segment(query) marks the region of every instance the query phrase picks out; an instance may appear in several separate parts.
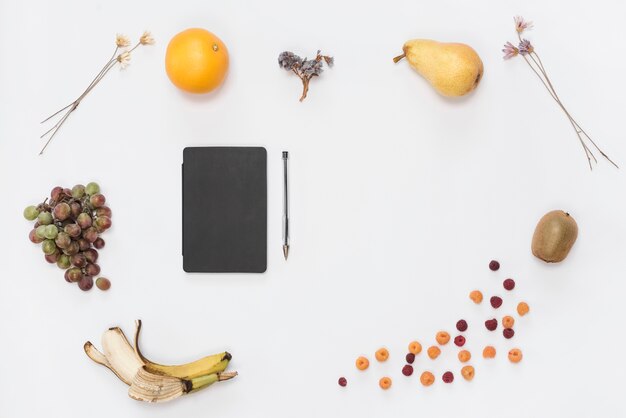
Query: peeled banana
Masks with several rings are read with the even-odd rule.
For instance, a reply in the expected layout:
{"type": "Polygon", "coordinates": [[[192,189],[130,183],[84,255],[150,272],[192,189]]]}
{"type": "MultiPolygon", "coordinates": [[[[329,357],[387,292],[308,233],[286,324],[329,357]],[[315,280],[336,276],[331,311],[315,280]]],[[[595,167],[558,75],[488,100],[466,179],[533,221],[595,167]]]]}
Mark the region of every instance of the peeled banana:
{"type": "Polygon", "coordinates": [[[84,345],[84,351],[93,361],[108,368],[121,380],[129,386],[128,395],[133,399],[149,402],[165,402],[209,386],[213,383],[230,379],[236,376],[238,372],[224,372],[231,358],[230,354],[225,352],[205,357],[197,361],[185,364],[170,366],[158,364],[150,361],[142,355],[138,345],[139,334],[141,327],[141,320],[136,321],[135,348],[131,345],[121,329],[117,327],[111,328],[102,335],[102,345],[104,353],[98,351],[89,340],[84,345]]]}

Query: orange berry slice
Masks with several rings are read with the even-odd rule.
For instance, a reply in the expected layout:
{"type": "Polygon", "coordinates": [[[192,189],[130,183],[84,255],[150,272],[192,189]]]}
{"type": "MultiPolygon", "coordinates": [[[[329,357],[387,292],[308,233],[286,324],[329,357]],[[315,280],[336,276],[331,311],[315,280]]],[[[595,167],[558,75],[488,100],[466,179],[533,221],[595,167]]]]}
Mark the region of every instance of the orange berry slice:
{"type": "Polygon", "coordinates": [[[387,377],[382,377],[379,381],[379,386],[384,390],[386,390],[390,388],[392,384],[392,382],[391,378],[387,377]]]}
{"type": "Polygon", "coordinates": [[[450,339],[450,334],[444,331],[439,331],[436,335],[436,340],[440,345],[444,345],[448,343],[450,339]]]}
{"type": "Polygon", "coordinates": [[[494,358],[496,355],[496,349],[492,346],[486,346],[483,351],[483,357],[487,359],[492,358],[494,358]]]}
{"type": "Polygon", "coordinates": [[[461,371],[462,376],[466,379],[464,380],[470,381],[474,378],[475,372],[474,367],[470,365],[466,366],[464,366],[461,371]]]}
{"type": "Polygon", "coordinates": [[[508,356],[509,360],[513,363],[518,363],[522,360],[523,356],[521,350],[517,348],[516,348],[509,350],[508,356]]]}
{"type": "Polygon", "coordinates": [[[408,345],[409,352],[415,355],[419,354],[422,350],[422,345],[417,341],[413,341],[408,345]]]}
{"type": "Polygon", "coordinates": [[[380,349],[376,351],[375,356],[378,361],[382,362],[386,361],[389,357],[389,353],[387,349],[385,348],[380,348],[380,349]]]}
{"type": "Polygon", "coordinates": [[[483,296],[482,294],[479,290],[475,290],[471,292],[469,296],[470,298],[474,303],[479,304],[482,302],[483,298],[483,296]]]}
{"type": "Polygon", "coordinates": [[[357,358],[356,362],[356,366],[358,370],[366,370],[369,366],[369,360],[365,357],[361,356],[357,358]]]}
{"type": "Polygon", "coordinates": [[[425,371],[421,374],[420,379],[420,381],[423,386],[429,386],[433,384],[435,380],[435,379],[434,375],[430,372],[429,371],[425,371]]]}
{"type": "Polygon", "coordinates": [[[471,353],[467,350],[461,350],[458,354],[458,358],[460,362],[464,363],[470,360],[471,358],[471,353]]]}
{"type": "Polygon", "coordinates": [[[520,316],[522,316],[526,315],[529,311],[529,305],[525,302],[520,302],[517,306],[517,311],[520,316]]]}
{"type": "Polygon", "coordinates": [[[430,358],[434,360],[435,359],[441,354],[441,350],[436,346],[432,346],[428,348],[427,353],[430,358]]]}

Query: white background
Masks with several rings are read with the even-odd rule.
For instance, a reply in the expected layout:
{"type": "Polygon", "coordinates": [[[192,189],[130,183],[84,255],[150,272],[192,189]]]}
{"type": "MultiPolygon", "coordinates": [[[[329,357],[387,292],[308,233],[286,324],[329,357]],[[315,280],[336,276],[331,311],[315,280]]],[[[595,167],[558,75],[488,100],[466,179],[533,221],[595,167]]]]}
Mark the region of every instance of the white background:
{"type": "Polygon", "coordinates": [[[623,388],[626,248],[626,206],[624,173],[603,162],[591,173],[571,126],[522,60],[502,61],[500,50],[504,41],[515,40],[512,17],[521,13],[537,25],[529,34],[570,111],[617,162],[626,167],[623,101],[626,92],[623,23],[626,7],[622,1],[388,1],[370,8],[361,1],[221,1],[4,1],[0,2],[0,216],[3,221],[0,300],[0,416],[137,417],[219,416],[223,417],[418,416],[624,416],[623,388]],[[261,275],[187,275],[181,270],[181,149],[194,145],[262,145],[268,149],[268,271],[261,275]],[[107,245],[101,252],[102,274],[112,278],[111,291],[83,293],[63,280],[63,272],[45,263],[41,250],[27,240],[30,225],[20,214],[26,205],[39,203],[56,184],[68,185],[98,181],[113,210],[114,227],[104,235],[107,245]],[[241,373],[236,379],[168,404],[152,405],[131,401],[122,382],[83,355],[82,344],[91,339],[99,348],[101,332],[118,324],[131,336],[135,318],[144,319],[144,353],[160,362],[181,363],[225,348],[234,354],[232,367],[241,373]],[[476,93],[457,101],[441,98],[404,62],[393,64],[405,40],[419,37],[468,43],[478,51],[485,65],[485,75],[476,93]],[[167,41],[177,32],[198,25],[219,34],[230,50],[231,68],[222,90],[205,97],[192,97],[175,90],[165,75],[163,61],[167,41]],[[70,118],[44,156],[39,156],[41,119],[79,95],[112,51],[116,31],[137,38],[145,28],[153,31],[158,44],[137,50],[127,71],[112,71],[70,118]],[[461,316],[471,322],[467,337],[477,375],[471,384],[460,378],[455,348],[449,345],[435,363],[422,354],[415,363],[418,373],[427,368],[437,373],[437,383],[428,389],[400,373],[408,342],[418,338],[426,347],[440,328],[451,331],[461,316]],[[537,220],[551,208],[570,211],[579,224],[579,239],[565,263],[549,266],[532,257],[529,243],[537,220]],[[496,316],[511,312],[522,298],[531,304],[531,314],[517,322],[515,338],[506,342],[499,333],[488,334],[481,322],[495,314],[488,305],[474,306],[466,296],[471,289],[502,295],[501,281],[511,275],[518,284],[496,316]],[[318,48],[336,57],[336,66],[312,82],[309,98],[299,104],[300,80],[277,67],[276,56],[285,49],[311,57],[318,48]],[[292,253],[287,263],[281,255],[281,150],[291,151],[292,253]],[[353,365],[358,354],[372,355],[383,344],[391,350],[391,359],[360,374],[353,365]],[[524,362],[512,366],[503,354],[513,345],[524,349],[524,362]],[[499,357],[487,363],[479,354],[487,342],[498,347],[499,357]],[[392,389],[383,393],[376,384],[383,374],[395,379],[392,389]],[[448,368],[458,376],[453,385],[443,385],[439,375],[448,368]],[[503,264],[496,274],[486,268],[493,257],[503,264]],[[342,374],[350,381],[344,390],[335,383],[342,374]]]}

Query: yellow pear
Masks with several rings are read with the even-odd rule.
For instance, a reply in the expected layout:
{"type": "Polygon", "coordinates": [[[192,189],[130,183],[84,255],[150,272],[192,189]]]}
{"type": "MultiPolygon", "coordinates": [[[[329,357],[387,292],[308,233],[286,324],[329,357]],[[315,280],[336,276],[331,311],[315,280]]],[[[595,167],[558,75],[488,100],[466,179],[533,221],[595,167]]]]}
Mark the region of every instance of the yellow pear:
{"type": "Polygon", "coordinates": [[[395,63],[406,57],[412,67],[420,74],[442,95],[452,97],[462,96],[472,91],[478,86],[483,74],[483,63],[475,50],[466,44],[458,43],[444,43],[426,39],[414,39],[406,42],[403,47],[403,54],[393,59],[395,63]]]}

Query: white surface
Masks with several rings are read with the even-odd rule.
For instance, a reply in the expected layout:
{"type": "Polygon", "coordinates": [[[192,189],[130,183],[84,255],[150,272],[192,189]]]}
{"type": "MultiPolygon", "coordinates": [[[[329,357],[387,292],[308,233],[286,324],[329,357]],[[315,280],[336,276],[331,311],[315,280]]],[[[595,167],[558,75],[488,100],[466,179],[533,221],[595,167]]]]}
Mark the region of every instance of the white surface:
{"type": "Polygon", "coordinates": [[[623,115],[626,63],[623,52],[623,1],[582,2],[389,1],[378,7],[365,7],[362,2],[317,1],[306,5],[291,1],[238,2],[4,1],[0,2],[0,162],[1,218],[4,222],[0,290],[0,416],[178,417],[186,414],[227,417],[414,416],[624,416],[623,387],[626,248],[625,175],[602,162],[591,174],[570,125],[522,61],[502,62],[500,48],[505,41],[514,39],[512,15],[523,14],[537,25],[527,36],[537,45],[563,99],[580,122],[617,161],[626,167],[623,115]],[[262,275],[186,275],[181,269],[180,168],[183,146],[260,144],[268,149],[268,272],[262,275]],[[61,270],[46,264],[40,250],[26,239],[30,224],[21,218],[24,205],[39,202],[55,184],[70,185],[98,180],[114,212],[114,227],[104,235],[108,245],[101,253],[102,274],[112,278],[112,291],[83,293],[64,282],[61,270]],[[165,405],[147,405],[128,399],[123,383],[85,357],[81,347],[88,338],[98,345],[102,331],[117,324],[131,335],[135,318],[144,319],[143,349],[156,360],[181,363],[224,348],[234,353],[232,368],[240,372],[238,379],[165,405]],[[441,99],[406,63],[392,64],[404,41],[415,36],[465,42],[477,49],[485,64],[485,77],[475,94],[458,101],[441,99]],[[230,76],[218,94],[191,98],[177,91],[164,76],[163,56],[169,38],[192,25],[208,28],[223,38],[231,53],[230,76]],[[110,53],[116,31],[136,38],[148,27],[159,43],[136,51],[127,72],[112,71],[74,113],[44,156],[39,157],[41,119],[79,94],[110,53]],[[477,373],[472,384],[462,380],[452,346],[434,363],[420,355],[415,367],[437,371],[438,382],[428,390],[400,373],[408,342],[418,338],[426,347],[439,329],[451,330],[460,316],[470,320],[469,343],[477,373]],[[568,209],[579,223],[580,237],[566,263],[549,267],[530,256],[530,238],[539,216],[554,208],[568,209]],[[503,293],[499,283],[509,275],[519,283],[496,316],[511,312],[517,299],[531,304],[532,314],[518,321],[516,337],[508,342],[483,330],[482,321],[493,314],[486,303],[476,308],[466,296],[474,287],[490,293],[503,293]],[[309,98],[300,104],[300,80],[278,68],[275,57],[284,49],[311,56],[318,48],[336,57],[336,67],[312,83],[309,98]],[[281,255],[281,153],[286,148],[291,153],[292,253],[286,264],[281,255]],[[391,350],[391,360],[358,374],[353,365],[358,354],[371,356],[383,344],[391,350]],[[524,362],[511,366],[503,354],[513,344],[524,349],[524,362]],[[501,352],[494,362],[481,359],[481,345],[492,341],[501,352]],[[394,377],[393,389],[383,393],[376,384],[382,374],[394,377]],[[448,367],[456,372],[455,384],[443,386],[438,376],[448,367]],[[500,259],[503,268],[496,274],[486,268],[490,258],[500,259]],[[345,390],[335,384],[341,374],[350,380],[345,390]]]}

